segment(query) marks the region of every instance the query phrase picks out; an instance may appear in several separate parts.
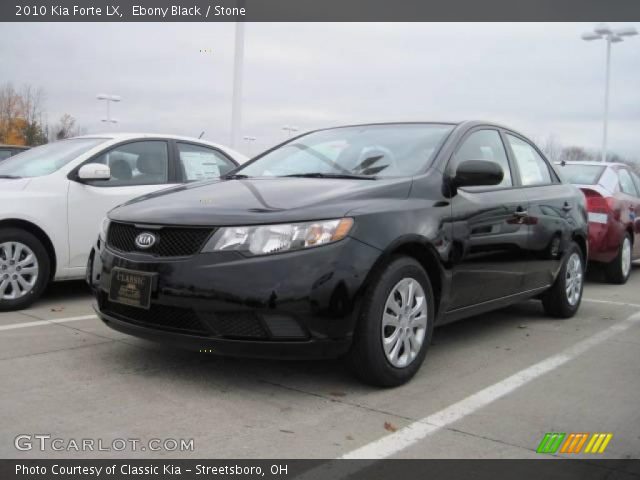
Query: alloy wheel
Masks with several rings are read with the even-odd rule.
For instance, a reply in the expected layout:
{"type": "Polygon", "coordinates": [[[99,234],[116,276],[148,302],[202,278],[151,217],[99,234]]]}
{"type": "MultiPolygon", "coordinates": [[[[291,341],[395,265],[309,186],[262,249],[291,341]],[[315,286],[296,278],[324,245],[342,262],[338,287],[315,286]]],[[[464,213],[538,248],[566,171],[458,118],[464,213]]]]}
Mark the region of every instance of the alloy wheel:
{"type": "Polygon", "coordinates": [[[37,281],[39,268],[37,258],[33,251],[25,244],[18,242],[5,242],[0,244],[0,300],[15,300],[21,298],[30,292],[33,288],[37,281]]]}
{"type": "Polygon", "coordinates": [[[566,270],[565,285],[567,300],[571,306],[575,306],[578,302],[580,298],[582,290],[583,276],[582,262],[580,256],[577,252],[572,253],[567,262],[566,270]]]}
{"type": "Polygon", "coordinates": [[[419,282],[412,278],[402,278],[392,289],[385,303],[382,322],[382,341],[386,358],[394,367],[403,368],[412,363],[418,355],[423,345],[427,329],[428,315],[427,303],[424,291],[419,282]]]}
{"type": "Polygon", "coordinates": [[[628,237],[625,237],[623,241],[621,253],[621,270],[624,278],[628,277],[631,267],[632,260],[631,249],[631,243],[628,237]]]}

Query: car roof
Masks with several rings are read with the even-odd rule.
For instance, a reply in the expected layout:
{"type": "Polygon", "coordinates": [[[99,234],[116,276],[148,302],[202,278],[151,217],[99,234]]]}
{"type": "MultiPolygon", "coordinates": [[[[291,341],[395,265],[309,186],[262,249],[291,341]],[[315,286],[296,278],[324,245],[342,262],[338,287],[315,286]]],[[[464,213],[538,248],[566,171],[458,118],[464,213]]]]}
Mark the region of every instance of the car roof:
{"type": "Polygon", "coordinates": [[[223,148],[227,148],[226,146],[213,143],[206,140],[192,137],[157,133],[134,133],[118,132],[114,133],[108,132],[110,133],[104,133],[90,134],[73,137],[72,138],[106,138],[118,141],[123,141],[142,138],[162,138],[178,140],[191,141],[206,144],[223,148]]]}
{"type": "MultiPolygon", "coordinates": [[[[628,166],[624,164],[617,162],[606,162],[587,160],[579,160],[577,161],[565,161],[564,164],[569,165],[584,165],[605,166],[628,166]]],[[[555,162],[555,164],[562,165],[563,162],[555,162]]]]}
{"type": "Polygon", "coordinates": [[[87,138],[100,138],[112,140],[116,142],[148,138],[153,139],[161,138],[162,139],[179,140],[198,143],[216,148],[230,154],[234,159],[240,163],[246,161],[247,157],[243,154],[225,145],[219,144],[202,139],[192,137],[168,134],[154,133],[143,133],[110,132],[106,133],[102,133],[90,134],[73,137],[71,137],[76,139],[87,138]]]}

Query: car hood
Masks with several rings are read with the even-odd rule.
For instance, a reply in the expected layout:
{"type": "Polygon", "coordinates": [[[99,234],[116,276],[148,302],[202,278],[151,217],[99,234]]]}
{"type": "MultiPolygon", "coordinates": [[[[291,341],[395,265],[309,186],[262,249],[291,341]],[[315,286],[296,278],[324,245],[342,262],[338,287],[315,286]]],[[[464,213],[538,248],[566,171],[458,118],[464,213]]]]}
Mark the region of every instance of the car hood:
{"type": "Polygon", "coordinates": [[[309,220],[325,218],[337,218],[345,215],[351,210],[378,200],[404,198],[408,196],[411,184],[411,178],[367,180],[297,178],[262,178],[256,179],[220,180],[212,182],[184,185],[137,198],[112,210],[108,215],[112,220],[139,223],[177,225],[229,225],[271,223],[309,220]]]}
{"type": "Polygon", "coordinates": [[[16,192],[24,190],[31,180],[30,178],[4,179],[0,177],[0,196],[6,193],[12,192],[16,192]]]}

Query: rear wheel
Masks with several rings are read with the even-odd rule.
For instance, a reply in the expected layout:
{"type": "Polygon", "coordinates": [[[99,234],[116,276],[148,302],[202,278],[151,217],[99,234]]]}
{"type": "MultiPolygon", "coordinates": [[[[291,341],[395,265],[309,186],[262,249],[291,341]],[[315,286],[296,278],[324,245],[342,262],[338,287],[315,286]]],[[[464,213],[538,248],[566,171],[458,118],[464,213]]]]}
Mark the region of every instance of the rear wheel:
{"type": "Polygon", "coordinates": [[[393,258],[386,266],[377,272],[365,296],[358,326],[354,335],[353,343],[348,359],[352,369],[360,379],[367,383],[378,386],[389,387],[401,385],[411,379],[419,369],[424,359],[433,330],[434,312],[434,300],[431,286],[428,276],[420,264],[410,257],[399,256],[393,258]]]}
{"type": "Polygon", "coordinates": [[[608,282],[616,284],[623,284],[627,282],[631,274],[632,256],[632,243],[629,233],[626,233],[621,244],[618,254],[614,260],[605,266],[605,275],[608,282]]]}
{"type": "Polygon", "coordinates": [[[15,310],[26,308],[38,298],[44,290],[48,282],[50,270],[50,262],[46,250],[37,237],[23,230],[10,228],[12,229],[0,230],[0,311],[15,310]]]}
{"type": "Polygon", "coordinates": [[[584,283],[584,262],[580,248],[574,241],[567,252],[561,269],[553,285],[542,295],[542,302],[546,313],[551,316],[559,318],[568,318],[573,316],[577,311],[581,302],[584,283]]]}

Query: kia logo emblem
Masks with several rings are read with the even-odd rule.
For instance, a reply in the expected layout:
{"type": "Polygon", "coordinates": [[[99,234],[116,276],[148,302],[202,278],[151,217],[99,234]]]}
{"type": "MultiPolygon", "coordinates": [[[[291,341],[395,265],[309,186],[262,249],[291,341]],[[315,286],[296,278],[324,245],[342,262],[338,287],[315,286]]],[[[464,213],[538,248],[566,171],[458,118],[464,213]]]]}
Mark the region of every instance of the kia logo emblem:
{"type": "Polygon", "coordinates": [[[155,235],[147,232],[143,232],[136,237],[135,242],[136,246],[141,249],[148,249],[152,247],[156,243],[156,239],[155,235]]]}

